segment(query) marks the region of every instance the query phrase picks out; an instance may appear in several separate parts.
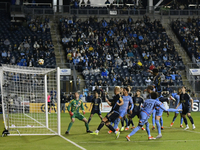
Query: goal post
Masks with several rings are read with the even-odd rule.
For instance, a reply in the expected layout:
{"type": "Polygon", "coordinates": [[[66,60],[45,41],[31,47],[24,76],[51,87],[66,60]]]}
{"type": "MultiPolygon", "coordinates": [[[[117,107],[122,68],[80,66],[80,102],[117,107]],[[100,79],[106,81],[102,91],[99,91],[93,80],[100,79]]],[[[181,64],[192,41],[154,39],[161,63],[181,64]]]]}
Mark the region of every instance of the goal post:
{"type": "Polygon", "coordinates": [[[2,105],[4,125],[6,130],[9,130],[10,135],[60,135],[61,126],[60,125],[60,68],[51,69],[43,68],[29,67],[25,67],[9,65],[2,65],[0,70],[1,78],[0,77],[1,83],[2,105]]]}

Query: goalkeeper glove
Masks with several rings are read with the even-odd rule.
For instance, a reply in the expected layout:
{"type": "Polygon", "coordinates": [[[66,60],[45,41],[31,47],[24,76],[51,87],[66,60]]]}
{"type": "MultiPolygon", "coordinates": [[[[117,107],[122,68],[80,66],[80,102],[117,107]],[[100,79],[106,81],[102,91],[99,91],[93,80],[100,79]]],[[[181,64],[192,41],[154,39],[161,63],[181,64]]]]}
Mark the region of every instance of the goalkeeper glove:
{"type": "Polygon", "coordinates": [[[73,116],[73,112],[69,111],[70,116],[72,117],[73,116]]]}
{"type": "Polygon", "coordinates": [[[85,115],[85,111],[83,111],[83,115],[85,115]]]}

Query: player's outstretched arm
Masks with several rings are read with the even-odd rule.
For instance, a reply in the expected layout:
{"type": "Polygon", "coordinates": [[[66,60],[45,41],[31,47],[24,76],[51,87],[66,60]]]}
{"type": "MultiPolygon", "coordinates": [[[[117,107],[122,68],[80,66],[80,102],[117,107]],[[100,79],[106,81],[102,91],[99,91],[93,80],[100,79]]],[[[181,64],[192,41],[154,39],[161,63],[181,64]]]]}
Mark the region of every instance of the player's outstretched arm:
{"type": "Polygon", "coordinates": [[[123,98],[120,97],[119,99],[120,103],[117,102],[116,104],[120,106],[122,106],[124,103],[123,98]]]}
{"type": "Polygon", "coordinates": [[[105,99],[107,103],[111,106],[112,104],[107,98],[105,99]]]}

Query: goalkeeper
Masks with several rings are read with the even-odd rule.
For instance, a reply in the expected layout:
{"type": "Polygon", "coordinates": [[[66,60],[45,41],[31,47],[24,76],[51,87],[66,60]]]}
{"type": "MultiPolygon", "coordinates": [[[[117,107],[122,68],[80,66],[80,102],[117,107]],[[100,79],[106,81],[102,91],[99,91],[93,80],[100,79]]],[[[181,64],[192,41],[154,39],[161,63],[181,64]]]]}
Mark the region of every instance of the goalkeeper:
{"type": "Polygon", "coordinates": [[[89,130],[89,127],[87,119],[79,112],[80,107],[81,108],[83,112],[84,115],[85,113],[83,103],[79,98],[79,94],[77,91],[75,94],[75,99],[71,100],[70,103],[67,108],[69,112],[71,119],[71,121],[66,132],[65,133],[65,134],[69,134],[69,132],[75,120],[75,118],[76,118],[84,122],[85,122],[86,130],[87,133],[91,133],[93,132],[89,130]]]}

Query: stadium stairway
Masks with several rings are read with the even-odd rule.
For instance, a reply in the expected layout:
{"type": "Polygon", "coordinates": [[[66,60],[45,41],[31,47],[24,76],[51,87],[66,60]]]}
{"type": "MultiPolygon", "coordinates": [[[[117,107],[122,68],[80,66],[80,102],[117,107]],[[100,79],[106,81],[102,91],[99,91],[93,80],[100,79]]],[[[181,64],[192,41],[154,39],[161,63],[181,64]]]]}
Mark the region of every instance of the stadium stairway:
{"type": "Polygon", "coordinates": [[[66,67],[65,63],[66,65],[65,53],[63,47],[61,43],[61,37],[59,33],[58,27],[58,23],[54,21],[52,21],[50,25],[51,25],[51,31],[52,41],[54,45],[56,59],[56,63],[58,67],[62,67],[60,68],[66,67]]]}
{"type": "MultiPolygon", "coordinates": [[[[166,30],[167,35],[171,38],[174,43],[175,48],[178,53],[182,58],[184,64],[186,67],[188,63],[192,63],[191,59],[189,57],[183,47],[182,47],[180,42],[172,30],[171,26],[170,24],[166,22],[162,22],[163,25],[166,30]]],[[[182,72],[181,70],[182,81],[183,79],[183,84],[190,89],[192,89],[192,87],[188,81],[186,76],[186,72],[184,69],[182,72]]],[[[194,92],[194,89],[193,90],[194,92]]]]}

